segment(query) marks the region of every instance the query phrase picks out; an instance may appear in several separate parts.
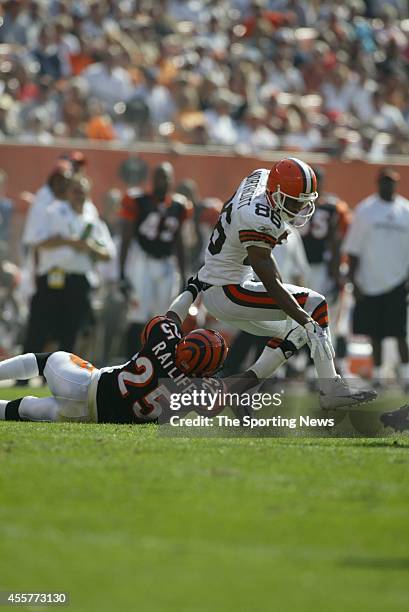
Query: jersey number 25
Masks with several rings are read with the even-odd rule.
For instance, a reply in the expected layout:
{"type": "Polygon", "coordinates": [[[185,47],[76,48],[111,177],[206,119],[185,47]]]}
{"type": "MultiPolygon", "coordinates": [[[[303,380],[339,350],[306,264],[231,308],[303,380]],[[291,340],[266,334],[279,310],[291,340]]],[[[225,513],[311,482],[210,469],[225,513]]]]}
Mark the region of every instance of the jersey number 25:
{"type": "MultiPolygon", "coordinates": [[[[136,373],[125,371],[120,372],[118,376],[118,384],[122,397],[127,397],[129,393],[128,387],[142,387],[150,383],[154,373],[154,368],[150,359],[146,357],[138,357],[135,362],[136,373]]],[[[170,399],[170,394],[168,389],[164,385],[160,385],[140,399],[134,402],[132,408],[134,413],[139,419],[152,420],[160,416],[162,409],[161,401],[164,398],[170,399]]]]}

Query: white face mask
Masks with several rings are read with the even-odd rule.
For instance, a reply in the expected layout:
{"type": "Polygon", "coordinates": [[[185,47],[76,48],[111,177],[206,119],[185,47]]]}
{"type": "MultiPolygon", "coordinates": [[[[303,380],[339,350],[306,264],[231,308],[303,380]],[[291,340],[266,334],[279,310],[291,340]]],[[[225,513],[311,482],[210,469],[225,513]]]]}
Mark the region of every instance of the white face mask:
{"type": "Polygon", "coordinates": [[[311,218],[315,210],[315,203],[314,203],[318,196],[317,192],[310,194],[301,194],[297,202],[304,204],[303,208],[299,212],[295,213],[285,207],[286,199],[295,200],[295,198],[288,196],[279,190],[277,192],[271,193],[271,198],[280,214],[283,221],[297,228],[304,226],[311,218]]]}

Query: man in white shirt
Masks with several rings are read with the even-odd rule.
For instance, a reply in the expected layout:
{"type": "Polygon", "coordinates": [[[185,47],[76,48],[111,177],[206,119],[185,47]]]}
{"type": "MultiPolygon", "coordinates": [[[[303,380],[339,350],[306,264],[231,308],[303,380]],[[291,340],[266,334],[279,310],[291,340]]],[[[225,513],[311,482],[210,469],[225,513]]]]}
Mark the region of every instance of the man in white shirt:
{"type": "Polygon", "coordinates": [[[22,239],[23,245],[29,247],[33,246],[33,238],[37,233],[39,228],[43,227],[46,220],[46,209],[54,200],[64,200],[67,187],[72,174],[72,167],[70,161],[62,159],[58,161],[48,177],[47,182],[36,192],[25,221],[22,239]]]}
{"type": "Polygon", "coordinates": [[[54,201],[47,209],[46,222],[33,238],[33,245],[38,249],[37,289],[32,299],[28,329],[24,350],[42,352],[49,341],[56,342],[60,349],[69,351],[73,350],[78,333],[90,310],[89,295],[91,277],[96,261],[106,261],[115,256],[115,247],[106,225],[86,208],[85,204],[90,188],[90,182],[82,175],[76,175],[71,179],[66,195],[67,201],[54,201]]]}
{"type": "Polygon", "coordinates": [[[381,386],[382,348],[382,340],[387,337],[393,337],[397,339],[401,363],[401,377],[405,387],[409,387],[409,353],[406,335],[407,316],[406,289],[409,267],[409,201],[395,193],[399,175],[392,168],[383,168],[378,175],[378,192],[370,196],[358,205],[355,218],[351,225],[343,246],[343,251],[349,256],[351,280],[354,286],[356,301],[353,319],[353,332],[359,334],[364,334],[370,337],[373,349],[374,377],[376,386],[381,386]]]}
{"type": "Polygon", "coordinates": [[[116,103],[126,101],[131,97],[134,92],[134,88],[130,74],[120,64],[120,59],[121,51],[120,47],[113,45],[108,48],[104,53],[101,62],[91,64],[83,71],[82,75],[86,81],[90,89],[90,93],[101,102],[107,111],[111,111],[116,103]]]}

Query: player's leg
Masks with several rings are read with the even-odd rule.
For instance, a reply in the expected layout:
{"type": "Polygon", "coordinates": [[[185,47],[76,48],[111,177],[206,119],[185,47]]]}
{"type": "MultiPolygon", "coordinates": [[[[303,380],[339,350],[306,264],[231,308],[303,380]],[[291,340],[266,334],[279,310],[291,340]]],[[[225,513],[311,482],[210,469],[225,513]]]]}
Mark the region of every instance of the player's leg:
{"type": "MultiPolygon", "coordinates": [[[[287,352],[288,358],[308,342],[308,338],[305,329],[289,318],[278,308],[273,299],[269,297],[262,284],[251,281],[240,285],[231,285],[223,287],[213,287],[204,293],[204,304],[216,318],[234,325],[245,331],[265,336],[270,332],[272,337],[278,337],[291,343],[291,349],[270,346],[266,346],[256,363],[249,369],[259,378],[268,377],[285,362],[287,352]],[[274,333],[281,321],[285,321],[285,334],[274,333]],[[235,315],[229,316],[230,311],[235,315]]],[[[345,384],[337,373],[332,358],[322,357],[316,354],[314,360],[321,392],[320,399],[322,405],[327,408],[359,403],[373,399],[377,396],[368,391],[352,390],[345,384]]],[[[321,327],[328,327],[328,306],[324,296],[308,289],[286,284],[286,287],[300,304],[321,327]]]]}
{"type": "Polygon", "coordinates": [[[179,273],[173,258],[166,258],[163,260],[154,261],[155,272],[153,276],[154,286],[154,294],[150,306],[151,310],[150,315],[154,316],[158,313],[165,313],[168,309],[171,302],[178,294],[181,282],[179,273]]]}
{"type": "Polygon", "coordinates": [[[380,389],[382,386],[382,338],[374,337],[370,338],[372,349],[372,357],[374,369],[373,374],[373,381],[374,387],[380,389]]]}
{"type": "Polygon", "coordinates": [[[400,373],[401,383],[405,392],[409,392],[409,351],[408,342],[406,336],[404,337],[398,337],[397,339],[399,355],[401,360],[400,373]]]}
{"type": "Polygon", "coordinates": [[[74,274],[66,276],[66,284],[62,292],[62,302],[60,310],[59,327],[58,332],[59,348],[68,352],[74,350],[76,342],[85,322],[89,316],[91,308],[89,300],[89,296],[90,286],[85,276],[74,274]]]}
{"type": "Polygon", "coordinates": [[[59,405],[57,399],[53,397],[46,397],[40,398],[32,396],[25,397],[10,401],[0,400],[0,420],[19,421],[25,420],[32,421],[55,421],[59,420],[59,405]]]}
{"type": "Polygon", "coordinates": [[[126,332],[126,350],[128,358],[132,357],[141,347],[141,333],[149,317],[150,308],[154,302],[153,292],[155,280],[152,277],[152,258],[149,258],[143,250],[135,247],[133,257],[134,267],[128,272],[128,276],[131,286],[131,291],[129,296],[127,318],[128,325],[126,332]]]}
{"type": "Polygon", "coordinates": [[[48,385],[59,406],[59,420],[66,420],[85,421],[96,420],[90,409],[90,386],[98,371],[93,365],[77,356],[63,351],[59,351],[52,354],[47,361],[44,371],[44,375],[48,385]]]}
{"type": "Polygon", "coordinates": [[[247,361],[249,353],[255,351],[258,357],[261,352],[267,339],[263,337],[248,333],[249,332],[239,331],[234,338],[230,346],[229,352],[223,366],[223,371],[224,375],[235,374],[238,372],[243,371],[243,364],[247,361]]]}
{"type": "Polygon", "coordinates": [[[0,362],[0,380],[16,379],[25,380],[43,375],[45,366],[48,359],[52,353],[25,353],[25,354],[8,359],[0,362]]]}
{"type": "MultiPolygon", "coordinates": [[[[279,367],[285,360],[283,351],[290,357],[300,348],[307,343],[307,335],[304,328],[288,317],[268,294],[261,282],[247,281],[240,285],[230,285],[222,287],[214,287],[204,292],[203,300],[206,307],[218,320],[229,322],[243,330],[256,335],[268,336],[274,338],[278,337],[286,341],[282,350],[279,346],[273,349],[267,345],[259,359],[263,371],[270,368],[271,363],[272,372],[279,367]],[[286,343],[290,343],[291,347],[287,348],[286,343]]],[[[318,293],[307,288],[286,284],[286,288],[319,325],[324,328],[328,328],[328,307],[325,297],[318,293]]],[[[332,359],[321,358],[317,356],[315,362],[318,376],[325,387],[326,380],[337,378],[337,373],[332,359]]]]}
{"type": "Polygon", "coordinates": [[[384,311],[385,325],[384,334],[396,338],[400,360],[400,381],[405,392],[409,392],[409,353],[407,337],[407,291],[405,285],[400,285],[385,296],[384,307],[384,311]]]}

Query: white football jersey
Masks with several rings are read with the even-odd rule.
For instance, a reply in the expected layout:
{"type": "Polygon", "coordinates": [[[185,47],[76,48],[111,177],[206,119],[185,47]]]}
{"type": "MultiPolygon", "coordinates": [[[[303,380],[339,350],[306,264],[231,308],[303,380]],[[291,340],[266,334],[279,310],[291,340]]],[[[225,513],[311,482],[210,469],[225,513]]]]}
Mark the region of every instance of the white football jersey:
{"type": "Polygon", "coordinates": [[[279,213],[273,209],[267,198],[266,191],[269,169],[257,169],[242,181],[233,197],[224,205],[218,221],[214,229],[205,254],[205,264],[199,271],[198,275],[200,281],[215,285],[238,284],[248,277],[252,270],[249,264],[245,262],[247,258],[247,247],[252,245],[271,249],[277,244],[283,241],[291,230],[290,226],[283,221],[279,213]]]}

